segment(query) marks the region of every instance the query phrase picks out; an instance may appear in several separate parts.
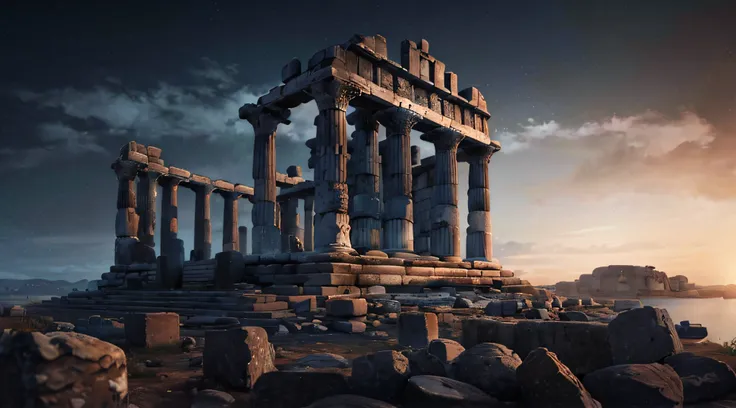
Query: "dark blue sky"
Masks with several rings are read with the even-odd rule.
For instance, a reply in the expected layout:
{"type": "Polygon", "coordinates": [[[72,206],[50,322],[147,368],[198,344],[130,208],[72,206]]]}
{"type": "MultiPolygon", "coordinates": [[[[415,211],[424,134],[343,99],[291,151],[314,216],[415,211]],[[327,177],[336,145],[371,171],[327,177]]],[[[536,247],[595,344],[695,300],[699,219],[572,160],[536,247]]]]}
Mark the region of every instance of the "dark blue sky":
{"type": "MultiPolygon", "coordinates": [[[[586,123],[604,123],[613,116],[640,118],[645,112],[656,111],[691,133],[690,120],[676,121],[684,110],[715,129],[707,148],[686,156],[702,161],[688,164],[688,169],[706,169],[714,159],[725,160],[734,149],[736,102],[736,6],[732,1],[573,1],[271,1],[127,1],[123,2],[7,0],[0,15],[0,140],[0,184],[4,199],[0,206],[6,217],[0,221],[0,276],[97,277],[112,260],[115,178],[109,167],[119,146],[132,139],[162,147],[167,163],[213,176],[250,183],[251,130],[235,121],[237,106],[280,82],[281,67],[293,57],[306,61],[316,50],[348,40],[354,33],[383,35],[388,41],[389,58],[398,61],[401,40],[428,38],[431,53],[459,76],[460,87],[477,86],[485,96],[492,115],[491,127],[503,142],[540,142],[523,153],[501,155],[494,165],[504,177],[494,185],[494,215],[501,256],[505,243],[551,239],[517,232],[527,213],[513,211],[540,200],[523,196],[547,179],[533,179],[534,174],[560,174],[568,170],[579,180],[571,158],[603,163],[604,152],[589,157],[590,138],[572,147],[552,144],[567,128],[578,129],[586,123]],[[549,128],[523,128],[552,121],[560,128],[548,139],[549,128]]],[[[279,170],[292,163],[307,165],[303,141],[312,131],[309,110],[292,127],[292,136],[279,138],[279,170]]],[[[732,197],[730,178],[705,189],[705,196],[732,197]]],[[[582,173],[611,176],[608,167],[582,173]]],[[[656,168],[657,176],[675,174],[677,170],[656,168]]],[[[658,129],[667,134],[673,128],[659,122],[658,129]]],[[[702,178],[712,180],[714,175],[704,171],[702,178]]],[[[246,208],[240,218],[250,222],[246,208]]],[[[701,140],[698,135],[678,141],[701,140]]],[[[695,191],[704,183],[697,178],[695,191]]],[[[184,219],[183,234],[190,227],[184,219]]]]}

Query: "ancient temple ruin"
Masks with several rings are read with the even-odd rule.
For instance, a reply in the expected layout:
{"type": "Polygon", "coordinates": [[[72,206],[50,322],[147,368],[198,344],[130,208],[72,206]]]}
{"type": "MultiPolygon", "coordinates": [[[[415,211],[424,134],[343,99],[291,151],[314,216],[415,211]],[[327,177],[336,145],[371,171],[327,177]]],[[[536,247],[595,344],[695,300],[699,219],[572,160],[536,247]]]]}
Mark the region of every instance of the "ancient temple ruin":
{"type": "MultiPolygon", "coordinates": [[[[310,263],[310,255],[324,260],[345,261],[345,257],[366,258],[375,265],[395,266],[394,279],[378,278],[398,285],[406,282],[406,262],[451,268],[446,273],[419,276],[481,278],[476,269],[500,271],[500,265],[493,260],[488,166],[491,156],[501,148],[489,135],[486,100],[475,87],[458,90],[458,75],[445,71],[445,65],[430,55],[428,42],[403,41],[401,65],[387,59],[386,39],[378,36],[354,36],[349,42],[316,52],[303,71],[301,62],[295,58],[282,68],[282,84],[252,103],[240,108],[239,117],[252,125],[255,133],[252,164],[253,187],[208,178],[171,166],[164,166],[160,149],[131,142],[125,146],[113,166],[119,180],[115,273],[127,273],[126,265],[155,263],[154,236],[156,185],[162,186],[161,256],[167,257],[167,268],[185,268],[194,265],[211,265],[210,194],[221,194],[225,200],[222,252],[238,251],[245,255],[246,228],[237,225],[238,200],[244,198],[252,203],[252,255],[244,257],[246,265],[310,263]],[[310,152],[309,167],[314,169],[315,180],[303,180],[300,167],[290,166],[285,174],[278,173],[275,140],[280,125],[289,124],[290,109],[314,100],[320,111],[314,122],[316,137],[305,143],[310,152]],[[188,261],[184,261],[183,244],[177,237],[177,190],[180,185],[196,193],[195,242],[188,261]],[[469,162],[468,223],[465,261],[461,258],[457,160],[469,162]],[[434,144],[436,154],[419,162],[417,146],[411,146],[410,131],[422,131],[422,139],[434,144]],[[304,200],[304,230],[299,227],[298,200],[304,200]],[[378,143],[378,126],[386,127],[386,139],[378,143]],[[348,122],[356,129],[348,140],[348,122]],[[348,105],[354,108],[348,116],[348,105]]],[[[360,274],[350,273],[349,284],[361,283],[360,274]]],[[[383,271],[367,275],[384,276],[383,271]]]]}
{"type": "MultiPolygon", "coordinates": [[[[123,147],[113,166],[119,183],[116,222],[115,265],[101,278],[100,289],[160,289],[229,290],[246,287],[256,291],[287,286],[295,293],[320,297],[360,292],[368,286],[527,286],[493,259],[488,165],[493,154],[500,150],[500,143],[490,138],[487,106],[483,95],[474,87],[458,90],[458,76],[430,54],[427,40],[401,42],[401,64],[388,60],[386,39],[381,36],[355,36],[345,43],[320,50],[304,65],[295,58],[282,67],[282,84],[239,110],[239,117],[253,125],[254,137],[252,168],[253,186],[217,180],[164,164],[161,149],[132,142],[123,147]],[[285,174],[279,173],[275,143],[280,126],[289,124],[290,109],[314,100],[320,112],[314,121],[316,136],[305,143],[315,180],[305,180],[298,165],[288,167],[285,174]],[[183,241],[178,236],[177,188],[188,188],[196,193],[194,249],[185,257],[183,241]],[[458,202],[458,160],[469,163],[467,202],[469,214],[464,260],[462,254],[458,202]],[[223,249],[213,257],[211,245],[210,198],[213,193],[224,197],[223,249]],[[421,139],[434,145],[435,155],[419,161],[418,148],[411,145],[410,131],[422,132],[421,139]],[[162,187],[160,251],[156,253],[155,236],[157,185],[162,187]],[[252,203],[252,230],[238,224],[238,205],[244,202],[252,203]],[[300,228],[299,200],[303,200],[304,229],[300,228]],[[379,143],[378,126],[385,127],[386,138],[379,143]],[[253,254],[246,254],[248,232],[253,254]],[[356,129],[348,140],[348,123],[356,129]]],[[[106,303],[89,295],[81,302],[106,303]]]]}

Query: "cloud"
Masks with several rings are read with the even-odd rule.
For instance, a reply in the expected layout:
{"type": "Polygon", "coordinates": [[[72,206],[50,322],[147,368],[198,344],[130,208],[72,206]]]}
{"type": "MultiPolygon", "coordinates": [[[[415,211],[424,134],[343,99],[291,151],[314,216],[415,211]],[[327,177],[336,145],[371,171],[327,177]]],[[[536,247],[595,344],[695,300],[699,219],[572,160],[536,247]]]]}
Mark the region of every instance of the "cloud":
{"type": "Polygon", "coordinates": [[[55,160],[59,157],[71,157],[87,153],[106,153],[105,149],[96,143],[96,139],[90,132],[78,130],[59,122],[54,123],[43,123],[38,126],[38,136],[43,145],[39,147],[13,148],[6,148],[0,149],[0,170],[7,169],[26,169],[35,167],[47,161],[55,160]]]}
{"type": "Polygon", "coordinates": [[[544,184],[531,189],[533,198],[539,200],[570,195],[595,198],[627,192],[707,197],[712,200],[736,199],[736,137],[716,128],[703,118],[692,112],[685,111],[673,119],[652,111],[625,117],[614,116],[604,120],[587,122],[579,126],[567,127],[555,121],[520,124],[517,131],[504,130],[498,134],[506,154],[519,155],[538,149],[571,163],[572,171],[552,181],[545,180],[544,184]]]}
{"type": "MultiPolygon", "coordinates": [[[[108,77],[101,85],[86,89],[68,87],[39,91],[24,89],[16,91],[15,95],[23,102],[39,109],[55,111],[62,119],[58,122],[43,122],[37,126],[38,145],[21,151],[11,148],[0,150],[0,156],[17,156],[12,167],[17,168],[34,167],[60,149],[60,144],[66,143],[63,149],[68,152],[101,151],[99,144],[104,137],[152,140],[173,137],[191,140],[224,141],[253,137],[253,130],[249,122],[238,119],[238,110],[244,103],[255,103],[259,96],[267,92],[268,86],[237,86],[237,65],[221,65],[211,59],[203,58],[200,66],[186,70],[189,75],[184,83],[159,82],[154,86],[143,89],[128,87],[120,78],[108,77]]],[[[279,136],[298,142],[303,142],[314,136],[314,118],[318,113],[315,103],[310,103],[292,110],[291,125],[279,127],[279,136]]]]}
{"type": "Polygon", "coordinates": [[[615,230],[617,227],[613,225],[602,225],[604,226],[599,226],[584,228],[576,230],[568,231],[559,235],[568,236],[573,236],[586,235],[595,232],[599,232],[615,230]]]}
{"type": "Polygon", "coordinates": [[[509,242],[494,242],[494,256],[504,260],[518,260],[523,259],[527,260],[543,258],[554,258],[554,256],[620,254],[647,251],[654,251],[666,249],[665,245],[655,242],[632,242],[613,245],[609,244],[602,244],[583,246],[574,246],[557,243],[541,243],[508,241],[509,242]]]}

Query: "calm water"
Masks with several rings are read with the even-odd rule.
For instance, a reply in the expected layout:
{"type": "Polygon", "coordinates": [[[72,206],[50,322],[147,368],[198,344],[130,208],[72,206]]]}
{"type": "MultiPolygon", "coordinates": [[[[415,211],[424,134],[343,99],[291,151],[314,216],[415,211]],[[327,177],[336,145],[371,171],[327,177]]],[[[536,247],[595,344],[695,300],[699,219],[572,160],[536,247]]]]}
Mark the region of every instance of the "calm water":
{"type": "Polygon", "coordinates": [[[692,323],[698,323],[707,327],[709,335],[707,339],[713,342],[721,343],[725,341],[729,341],[736,337],[736,299],[724,299],[720,298],[704,299],[678,299],[656,298],[641,298],[644,305],[667,309],[674,322],[678,323],[683,320],[688,320],[692,323]]]}

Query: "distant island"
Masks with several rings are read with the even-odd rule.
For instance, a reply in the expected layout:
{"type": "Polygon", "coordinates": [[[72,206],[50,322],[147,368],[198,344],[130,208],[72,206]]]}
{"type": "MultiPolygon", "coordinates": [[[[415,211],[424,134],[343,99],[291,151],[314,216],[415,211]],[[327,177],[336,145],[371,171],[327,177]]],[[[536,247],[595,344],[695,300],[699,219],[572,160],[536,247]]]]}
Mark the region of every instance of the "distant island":
{"type": "Polygon", "coordinates": [[[666,273],[658,270],[653,266],[615,265],[611,265],[596,268],[589,274],[583,274],[575,281],[559,282],[554,285],[556,294],[569,297],[584,296],[607,298],[664,297],[689,298],[736,298],[736,285],[724,285],[700,286],[690,282],[686,276],[682,275],[668,277],[666,273]]]}
{"type": "Polygon", "coordinates": [[[35,296],[64,296],[75,290],[85,291],[90,283],[87,279],[74,282],[63,280],[31,279],[0,279],[0,299],[10,297],[35,296]]]}

